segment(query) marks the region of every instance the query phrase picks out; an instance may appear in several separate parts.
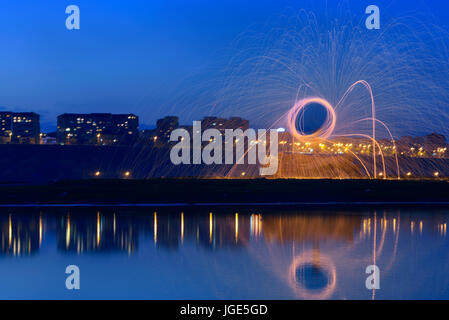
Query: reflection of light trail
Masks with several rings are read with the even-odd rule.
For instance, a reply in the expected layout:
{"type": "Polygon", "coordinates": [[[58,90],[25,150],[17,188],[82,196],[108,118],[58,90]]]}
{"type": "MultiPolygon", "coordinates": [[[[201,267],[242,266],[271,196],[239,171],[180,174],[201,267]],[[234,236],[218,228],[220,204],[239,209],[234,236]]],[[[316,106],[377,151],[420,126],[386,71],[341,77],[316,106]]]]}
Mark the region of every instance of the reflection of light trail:
{"type": "Polygon", "coordinates": [[[376,253],[377,256],[380,256],[382,253],[385,242],[386,234],[387,230],[386,230],[387,225],[386,212],[384,212],[384,216],[382,220],[381,218],[381,226],[382,234],[381,241],[376,253]]]}
{"type": "MultiPolygon", "coordinates": [[[[376,266],[376,251],[377,233],[377,214],[375,210],[374,213],[374,232],[373,243],[374,241],[373,248],[373,265],[376,266]]],[[[376,288],[373,287],[372,296],[372,300],[376,299],[375,298],[375,294],[376,288]]],[[[374,272],[372,276],[373,278],[373,282],[376,283],[375,277],[376,275],[374,272]]]]}
{"type": "Polygon", "coordinates": [[[396,235],[393,252],[392,257],[389,264],[385,269],[385,271],[389,271],[391,268],[396,258],[398,247],[399,236],[400,230],[400,212],[398,212],[398,229],[396,234],[396,218],[393,219],[394,225],[394,232],[396,235]]]}
{"type": "Polygon", "coordinates": [[[318,259],[314,256],[313,252],[306,252],[299,256],[294,257],[289,268],[289,283],[297,296],[309,300],[324,300],[331,296],[336,287],[337,277],[336,269],[334,264],[330,258],[321,254],[318,259]],[[325,288],[318,290],[306,289],[301,283],[297,276],[297,270],[308,266],[312,266],[317,267],[326,274],[328,280],[325,288]]]}

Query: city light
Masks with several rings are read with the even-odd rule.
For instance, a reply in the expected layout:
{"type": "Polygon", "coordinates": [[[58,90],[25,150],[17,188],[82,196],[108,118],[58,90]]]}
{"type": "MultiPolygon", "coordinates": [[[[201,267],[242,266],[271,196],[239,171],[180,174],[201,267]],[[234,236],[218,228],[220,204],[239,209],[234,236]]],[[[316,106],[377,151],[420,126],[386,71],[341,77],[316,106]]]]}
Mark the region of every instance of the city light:
{"type": "Polygon", "coordinates": [[[102,174],[101,173],[100,171],[96,171],[95,174],[96,177],[98,177],[102,174]]]}

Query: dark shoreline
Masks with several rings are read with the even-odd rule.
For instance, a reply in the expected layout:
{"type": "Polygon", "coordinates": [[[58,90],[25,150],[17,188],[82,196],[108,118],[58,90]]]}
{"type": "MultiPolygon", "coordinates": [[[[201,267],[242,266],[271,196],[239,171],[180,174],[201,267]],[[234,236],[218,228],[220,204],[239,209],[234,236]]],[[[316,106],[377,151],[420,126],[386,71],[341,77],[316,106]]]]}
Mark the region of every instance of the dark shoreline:
{"type": "Polygon", "coordinates": [[[449,180],[281,180],[259,179],[170,179],[124,180],[93,179],[89,180],[63,181],[42,185],[0,185],[0,206],[51,206],[58,205],[81,206],[191,206],[315,206],[392,206],[396,205],[407,206],[424,206],[429,205],[449,207],[449,180]]]}

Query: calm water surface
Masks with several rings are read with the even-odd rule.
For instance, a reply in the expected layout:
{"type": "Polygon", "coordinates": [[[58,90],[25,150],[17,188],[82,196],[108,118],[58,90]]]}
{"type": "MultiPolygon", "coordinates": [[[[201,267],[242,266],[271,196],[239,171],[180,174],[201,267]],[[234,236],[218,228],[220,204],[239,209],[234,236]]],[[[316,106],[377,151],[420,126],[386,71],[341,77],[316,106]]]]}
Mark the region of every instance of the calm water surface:
{"type": "Polygon", "coordinates": [[[339,299],[449,299],[449,240],[446,234],[449,210],[441,209],[404,209],[305,210],[255,208],[235,209],[229,208],[171,209],[157,210],[146,208],[68,208],[34,209],[1,209],[0,218],[1,255],[0,260],[0,299],[45,299],[49,298],[68,299],[339,299]],[[65,288],[65,268],[69,265],[78,265],[81,271],[81,291],[70,291],[65,288]],[[366,267],[375,263],[380,269],[380,289],[375,292],[365,289],[366,267]]]}

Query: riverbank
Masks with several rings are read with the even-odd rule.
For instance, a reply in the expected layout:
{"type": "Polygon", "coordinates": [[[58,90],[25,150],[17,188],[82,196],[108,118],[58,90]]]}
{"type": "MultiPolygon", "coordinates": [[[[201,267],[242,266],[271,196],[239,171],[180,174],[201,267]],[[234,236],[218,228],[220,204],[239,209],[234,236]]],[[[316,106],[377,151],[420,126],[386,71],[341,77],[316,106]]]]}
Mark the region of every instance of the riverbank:
{"type": "Polygon", "coordinates": [[[31,206],[36,205],[105,205],[133,205],[137,206],[154,205],[166,206],[205,205],[352,205],[373,205],[377,204],[400,205],[426,204],[449,205],[449,181],[445,180],[281,180],[259,179],[170,179],[124,180],[93,179],[88,180],[64,181],[41,185],[0,186],[0,205],[6,206],[11,205],[31,206]]]}

